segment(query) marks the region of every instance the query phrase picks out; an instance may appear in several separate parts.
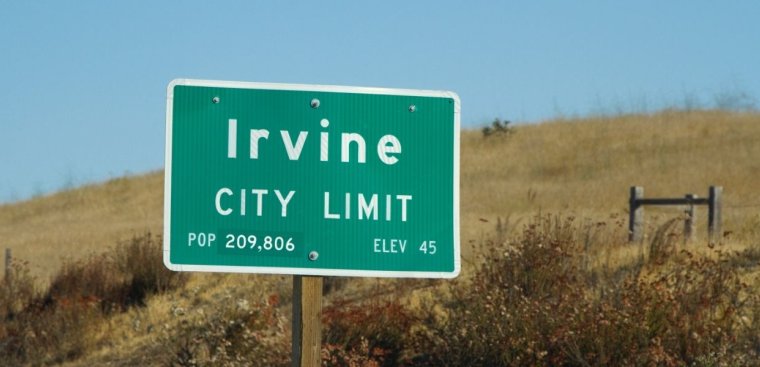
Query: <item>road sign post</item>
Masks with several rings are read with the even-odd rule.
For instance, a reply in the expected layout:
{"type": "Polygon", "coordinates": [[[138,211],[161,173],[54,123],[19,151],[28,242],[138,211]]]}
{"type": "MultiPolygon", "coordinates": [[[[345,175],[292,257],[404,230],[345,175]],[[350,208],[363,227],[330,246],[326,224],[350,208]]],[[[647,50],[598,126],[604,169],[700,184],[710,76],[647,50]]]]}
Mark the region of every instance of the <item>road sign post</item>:
{"type": "Polygon", "coordinates": [[[319,366],[321,358],[321,312],[322,290],[323,281],[322,277],[304,276],[293,276],[293,303],[292,336],[292,365],[296,367],[319,366]]]}
{"type": "Polygon", "coordinates": [[[321,320],[322,276],[355,276],[453,278],[460,272],[459,221],[459,98],[452,92],[209,81],[177,79],[169,84],[167,98],[164,222],[164,263],[170,270],[183,271],[293,274],[293,366],[319,366],[321,347],[321,320]]]}

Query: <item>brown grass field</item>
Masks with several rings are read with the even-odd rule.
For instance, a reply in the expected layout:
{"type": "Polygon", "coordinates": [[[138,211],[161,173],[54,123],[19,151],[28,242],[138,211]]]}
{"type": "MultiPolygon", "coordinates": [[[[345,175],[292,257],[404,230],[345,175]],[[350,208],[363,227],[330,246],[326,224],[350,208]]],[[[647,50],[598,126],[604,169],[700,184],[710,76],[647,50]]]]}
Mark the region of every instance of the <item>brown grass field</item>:
{"type": "MultiPolygon", "coordinates": [[[[760,284],[760,114],[719,111],[665,111],[659,113],[547,121],[539,124],[516,126],[514,135],[484,137],[480,130],[464,130],[461,139],[461,238],[463,257],[462,275],[455,281],[353,279],[332,281],[334,288],[325,298],[325,365],[358,366],[425,365],[724,365],[748,365],[758,351],[760,308],[750,296],[760,284]],[[646,208],[647,240],[643,246],[626,245],[628,189],[632,185],[644,186],[646,197],[681,197],[689,192],[705,197],[709,185],[724,186],[724,239],[714,248],[706,246],[706,209],[698,210],[696,242],[684,245],[678,239],[683,208],[646,208]],[[604,325],[633,330],[629,320],[645,320],[651,328],[624,338],[604,337],[612,346],[595,339],[577,337],[578,333],[605,335],[604,325]],[[649,304],[633,304],[627,315],[628,299],[646,300],[702,317],[682,319],[683,315],[638,314],[636,310],[649,310],[649,304]],[[488,299],[471,307],[480,319],[456,307],[471,287],[488,299]],[[569,275],[535,284],[546,274],[535,271],[555,257],[573,259],[551,265],[548,272],[569,275]],[[524,289],[519,295],[487,288],[483,284],[502,284],[524,289]],[[437,349],[472,357],[460,360],[438,360],[437,349]],[[485,332],[476,325],[501,325],[498,320],[511,320],[516,309],[524,311],[519,318],[485,332]],[[540,321],[553,314],[567,316],[558,326],[540,321]],[[545,315],[532,310],[545,301],[553,308],[545,315]],[[590,322],[588,315],[604,314],[608,306],[612,316],[590,322]],[[641,283],[672,293],[647,293],[641,283]],[[708,297],[694,292],[707,288],[720,290],[708,297]],[[538,248],[551,247],[555,255],[544,254],[532,247],[538,242],[538,248]],[[598,310],[585,314],[581,306],[564,308],[568,302],[598,310]],[[452,330],[453,321],[475,326],[452,330]],[[679,275],[679,269],[694,269],[694,275],[679,275]],[[576,294],[578,284],[589,291],[576,294]],[[734,351],[731,343],[748,347],[734,351]],[[494,272],[513,275],[494,278],[494,272]],[[725,283],[708,283],[718,278],[725,283]]],[[[37,357],[22,355],[9,364],[128,365],[286,365],[289,354],[290,278],[285,276],[194,274],[176,287],[149,294],[142,305],[126,304],[120,311],[96,312],[78,329],[77,342],[61,350],[46,350],[37,357]]],[[[66,264],[81,264],[147,233],[162,234],[163,171],[116,179],[0,207],[0,247],[10,248],[15,258],[26,262],[32,281],[41,295],[66,264]]],[[[9,325],[0,332],[0,340],[14,336],[9,325]]],[[[6,308],[23,316],[24,305],[15,304],[6,308]]]]}

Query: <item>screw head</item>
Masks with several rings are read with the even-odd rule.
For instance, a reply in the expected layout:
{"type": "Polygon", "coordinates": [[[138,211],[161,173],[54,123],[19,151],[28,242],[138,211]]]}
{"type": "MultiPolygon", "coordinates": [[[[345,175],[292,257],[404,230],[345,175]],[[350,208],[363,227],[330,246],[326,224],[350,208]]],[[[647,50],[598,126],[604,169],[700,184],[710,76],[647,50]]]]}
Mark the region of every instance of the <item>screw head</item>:
{"type": "Polygon", "coordinates": [[[308,255],[309,260],[314,261],[316,261],[318,259],[319,255],[317,251],[311,251],[308,255]]]}
{"type": "Polygon", "coordinates": [[[413,112],[412,113],[416,111],[416,106],[414,105],[410,105],[409,108],[409,112],[413,112]]]}
{"type": "Polygon", "coordinates": [[[319,99],[315,98],[311,100],[310,105],[311,107],[315,109],[319,107],[320,105],[320,103],[319,99]]]}
{"type": "Polygon", "coordinates": [[[212,103],[217,104],[220,102],[220,98],[217,96],[216,96],[212,98],[212,103]]]}

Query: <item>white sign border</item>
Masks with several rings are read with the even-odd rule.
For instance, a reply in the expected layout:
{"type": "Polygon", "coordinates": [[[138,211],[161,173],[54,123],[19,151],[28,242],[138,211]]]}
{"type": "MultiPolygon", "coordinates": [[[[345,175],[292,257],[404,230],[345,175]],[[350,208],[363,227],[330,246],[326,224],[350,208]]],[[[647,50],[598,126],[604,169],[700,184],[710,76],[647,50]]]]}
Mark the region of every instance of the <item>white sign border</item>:
{"type": "Polygon", "coordinates": [[[461,106],[459,97],[455,92],[445,91],[360,87],[325,85],[291,84],[185,79],[173,79],[167,88],[165,163],[163,261],[169,270],[178,271],[240,273],[294,275],[402,278],[440,278],[449,279],[457,277],[461,270],[460,235],[460,207],[459,203],[460,171],[460,112],[461,106]],[[328,92],[382,95],[391,95],[452,98],[454,102],[454,181],[453,195],[454,223],[453,235],[454,243],[454,270],[449,272],[359,270],[319,268],[301,268],[217,265],[191,265],[170,263],[171,205],[172,134],[174,86],[192,86],[249,89],[328,92]]]}

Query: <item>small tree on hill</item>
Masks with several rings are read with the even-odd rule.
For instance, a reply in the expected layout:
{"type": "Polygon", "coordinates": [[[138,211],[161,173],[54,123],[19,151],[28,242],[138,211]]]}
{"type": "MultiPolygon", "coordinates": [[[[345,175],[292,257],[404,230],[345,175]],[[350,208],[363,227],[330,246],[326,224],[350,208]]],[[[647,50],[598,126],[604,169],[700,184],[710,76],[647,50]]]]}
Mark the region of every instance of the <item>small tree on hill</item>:
{"type": "Polygon", "coordinates": [[[487,126],[482,129],[483,137],[486,138],[493,136],[507,136],[511,135],[515,133],[514,127],[509,126],[512,122],[508,120],[502,120],[498,118],[495,118],[491,125],[487,126]]]}

